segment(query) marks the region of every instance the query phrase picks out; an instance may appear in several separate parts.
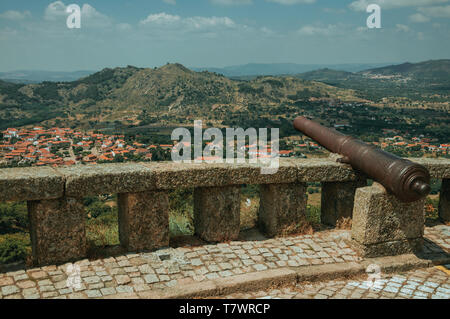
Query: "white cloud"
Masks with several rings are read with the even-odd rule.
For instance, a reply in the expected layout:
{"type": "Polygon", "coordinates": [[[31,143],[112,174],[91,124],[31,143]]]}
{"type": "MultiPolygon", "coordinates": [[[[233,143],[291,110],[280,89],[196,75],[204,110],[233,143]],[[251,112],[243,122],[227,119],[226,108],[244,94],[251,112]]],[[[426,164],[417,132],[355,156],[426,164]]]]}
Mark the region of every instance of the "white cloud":
{"type": "Polygon", "coordinates": [[[366,32],[366,31],[370,29],[366,26],[359,26],[354,30],[358,33],[366,32]]]}
{"type": "Polygon", "coordinates": [[[337,9],[339,8],[331,8],[325,7],[327,8],[323,8],[323,11],[327,13],[334,13],[341,14],[346,13],[346,9],[341,8],[337,9]]]}
{"type": "Polygon", "coordinates": [[[415,13],[417,14],[414,14],[409,17],[412,22],[419,23],[424,23],[429,21],[430,19],[430,18],[420,13],[415,13]]]}
{"type": "Polygon", "coordinates": [[[223,28],[228,29],[235,28],[237,25],[231,18],[227,17],[203,17],[199,16],[193,17],[188,17],[184,18],[177,15],[173,15],[162,12],[163,13],[151,14],[146,18],[139,23],[143,26],[158,27],[163,29],[178,30],[181,32],[197,31],[202,30],[206,30],[210,31],[212,29],[223,28]]]}
{"type": "Polygon", "coordinates": [[[177,15],[172,15],[161,12],[163,13],[153,14],[149,15],[148,17],[140,22],[143,25],[149,24],[168,25],[176,23],[180,21],[181,21],[181,17],[177,15]]]}
{"type": "Polygon", "coordinates": [[[0,19],[4,19],[16,21],[18,20],[22,20],[28,17],[31,17],[31,13],[28,11],[21,12],[13,10],[8,10],[10,11],[6,11],[0,14],[0,19]]]}
{"type": "Polygon", "coordinates": [[[410,30],[411,29],[407,26],[402,24],[397,24],[396,26],[396,30],[399,32],[409,32],[410,30]]]}
{"type": "Polygon", "coordinates": [[[448,6],[440,6],[424,7],[420,7],[417,9],[417,13],[413,14],[409,18],[412,22],[419,23],[423,23],[428,22],[433,18],[450,18],[450,5],[446,5],[448,6]]]}
{"type": "MultiPolygon", "coordinates": [[[[111,19],[105,15],[97,11],[95,8],[88,4],[83,4],[81,8],[81,15],[82,27],[86,26],[89,27],[108,27],[112,25],[111,19]]],[[[55,1],[47,6],[44,15],[44,19],[48,21],[60,21],[67,18],[68,14],[67,15],[66,10],[67,6],[61,1],[55,1]]]]}
{"type": "Polygon", "coordinates": [[[426,6],[440,4],[449,2],[450,0],[358,0],[353,2],[348,6],[355,11],[365,11],[369,4],[376,4],[380,5],[382,9],[392,9],[404,7],[411,7],[426,6]]]}
{"type": "Polygon", "coordinates": [[[126,23],[120,23],[118,24],[117,24],[116,28],[121,31],[128,31],[132,29],[132,26],[130,24],[126,23]]]}
{"type": "Polygon", "coordinates": [[[7,28],[0,29],[0,39],[4,39],[13,38],[17,36],[18,32],[17,30],[6,27],[7,28]]]}
{"type": "Polygon", "coordinates": [[[260,29],[260,30],[263,34],[267,36],[271,36],[276,35],[276,32],[267,27],[263,27],[261,28],[260,29]]]}
{"type": "Polygon", "coordinates": [[[335,25],[321,26],[308,25],[306,25],[302,27],[297,31],[298,34],[308,36],[313,36],[317,35],[328,36],[335,34],[339,28],[335,25]]]}
{"type": "Polygon", "coordinates": [[[448,6],[439,6],[433,7],[419,8],[418,11],[430,17],[445,18],[450,18],[450,5],[446,5],[448,6]]]}
{"type": "Polygon", "coordinates": [[[45,11],[44,18],[49,21],[52,21],[60,19],[62,17],[66,17],[66,5],[61,1],[56,1],[48,5],[45,11]]]}
{"type": "Polygon", "coordinates": [[[98,12],[95,8],[88,4],[83,4],[81,11],[82,16],[86,18],[93,18],[97,19],[102,18],[106,18],[106,16],[98,12]]]}
{"type": "Polygon", "coordinates": [[[268,2],[276,3],[284,5],[288,5],[303,4],[311,4],[316,2],[316,0],[265,0],[268,2]]]}
{"type": "Polygon", "coordinates": [[[185,19],[185,22],[190,26],[196,29],[207,28],[219,26],[223,26],[229,28],[235,27],[236,24],[235,24],[233,20],[227,17],[191,17],[193,18],[189,18],[185,19]]]}
{"type": "Polygon", "coordinates": [[[227,6],[242,5],[249,5],[253,3],[253,1],[251,0],[210,0],[210,2],[214,4],[227,6]]]}

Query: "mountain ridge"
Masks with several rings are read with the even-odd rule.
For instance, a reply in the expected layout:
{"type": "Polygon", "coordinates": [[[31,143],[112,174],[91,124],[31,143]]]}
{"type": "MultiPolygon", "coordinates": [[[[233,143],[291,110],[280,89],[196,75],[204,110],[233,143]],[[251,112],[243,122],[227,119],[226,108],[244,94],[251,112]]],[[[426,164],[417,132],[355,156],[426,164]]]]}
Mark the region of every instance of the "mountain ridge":
{"type": "Polygon", "coordinates": [[[425,99],[437,102],[439,107],[444,107],[449,95],[450,87],[447,64],[449,60],[425,61],[418,65],[404,64],[400,67],[392,66],[362,71],[357,73],[334,70],[327,68],[295,75],[269,76],[258,76],[246,81],[231,79],[221,74],[208,71],[196,72],[178,63],[165,65],[158,68],[140,68],[132,66],[105,69],[72,82],[45,82],[34,84],[19,84],[0,81],[0,126],[15,124],[19,126],[41,121],[47,121],[94,126],[99,123],[118,121],[132,125],[164,119],[187,118],[194,116],[198,118],[214,118],[219,121],[227,118],[227,114],[235,112],[255,112],[266,115],[285,105],[297,105],[302,101],[308,101],[317,99],[374,104],[382,102],[387,97],[392,97],[394,102],[410,99],[421,102],[425,99]],[[439,67],[442,62],[445,67],[439,67]]]}
{"type": "Polygon", "coordinates": [[[222,74],[228,77],[238,77],[253,76],[270,75],[274,76],[279,75],[292,75],[311,71],[324,68],[328,68],[347,71],[350,72],[356,72],[376,67],[389,65],[389,63],[371,63],[363,64],[365,63],[333,64],[308,64],[286,63],[248,63],[248,64],[229,66],[221,68],[213,67],[205,67],[201,68],[197,67],[191,68],[196,71],[208,71],[222,74]]]}
{"type": "MultiPolygon", "coordinates": [[[[372,67],[385,66],[389,65],[388,63],[342,64],[308,64],[286,63],[249,63],[247,64],[228,66],[222,68],[218,67],[189,67],[190,70],[198,72],[207,71],[222,74],[228,77],[252,77],[266,75],[292,75],[324,68],[333,68],[338,70],[342,70],[350,72],[356,72],[368,69],[372,67]]],[[[45,81],[62,82],[68,82],[75,81],[87,76],[91,75],[100,71],[83,70],[75,71],[56,71],[34,70],[15,70],[7,72],[0,72],[0,80],[4,80],[9,82],[30,84],[35,83],[40,83],[45,81]]]]}
{"type": "Polygon", "coordinates": [[[328,69],[322,69],[295,75],[296,77],[312,81],[317,81],[341,88],[350,88],[360,92],[360,97],[372,100],[383,97],[391,97],[395,96],[405,98],[412,98],[418,101],[425,99],[430,99],[437,94],[442,101],[448,100],[450,95],[450,59],[443,59],[441,60],[432,60],[416,63],[406,63],[365,70],[355,73],[339,71],[328,69]]]}
{"type": "Polygon", "coordinates": [[[168,64],[159,68],[139,68],[131,66],[115,68],[107,68],[73,82],[44,82],[37,84],[19,84],[0,82],[0,119],[4,119],[3,125],[10,125],[11,121],[5,119],[17,120],[22,123],[37,116],[39,120],[44,119],[57,118],[64,123],[97,123],[117,121],[138,124],[146,115],[172,117],[181,115],[210,117],[214,111],[219,118],[225,118],[228,111],[246,110],[250,108],[261,109],[268,107],[277,107],[285,103],[293,103],[299,99],[326,98],[357,100],[352,90],[335,88],[328,85],[286,76],[282,77],[262,76],[250,81],[237,81],[209,71],[195,72],[179,64],[168,64]]]}
{"type": "Polygon", "coordinates": [[[450,59],[442,59],[440,60],[430,60],[417,63],[413,63],[407,62],[402,64],[385,66],[383,67],[365,70],[359,73],[367,74],[392,75],[415,76],[421,76],[427,78],[450,78],[450,59]]]}

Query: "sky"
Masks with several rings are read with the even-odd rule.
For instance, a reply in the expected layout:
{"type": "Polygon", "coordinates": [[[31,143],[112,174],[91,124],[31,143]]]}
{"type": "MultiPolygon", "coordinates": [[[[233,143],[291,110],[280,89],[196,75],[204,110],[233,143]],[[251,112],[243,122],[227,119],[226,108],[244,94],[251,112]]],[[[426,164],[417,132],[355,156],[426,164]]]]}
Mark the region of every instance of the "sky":
{"type": "Polygon", "coordinates": [[[220,67],[250,63],[284,63],[319,64],[416,62],[434,59],[450,58],[450,0],[129,0],[125,1],[113,0],[55,1],[33,0],[0,0],[0,71],[29,70],[64,71],[87,70],[99,70],[103,68],[133,65],[139,67],[153,67],[176,62],[189,67],[220,67]],[[69,29],[66,24],[67,16],[66,7],[75,3],[81,7],[81,29],[69,29]],[[378,4],[381,9],[381,29],[368,29],[366,21],[370,14],[366,12],[368,4],[378,4]]]}

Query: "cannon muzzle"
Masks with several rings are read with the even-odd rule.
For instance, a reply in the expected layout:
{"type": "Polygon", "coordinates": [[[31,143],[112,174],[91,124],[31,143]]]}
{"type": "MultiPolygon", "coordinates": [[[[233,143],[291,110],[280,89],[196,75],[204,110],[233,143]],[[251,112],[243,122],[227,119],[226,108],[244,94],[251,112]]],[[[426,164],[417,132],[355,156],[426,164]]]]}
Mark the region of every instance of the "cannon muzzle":
{"type": "Polygon", "coordinates": [[[339,161],[350,164],[353,168],[362,172],[385,187],[389,191],[394,194],[397,198],[403,202],[414,202],[427,196],[430,192],[430,175],[427,169],[423,166],[408,160],[401,158],[377,148],[373,145],[369,145],[350,136],[345,135],[333,129],[327,128],[304,117],[299,117],[294,120],[294,128],[311,138],[328,150],[343,156],[339,161]]]}

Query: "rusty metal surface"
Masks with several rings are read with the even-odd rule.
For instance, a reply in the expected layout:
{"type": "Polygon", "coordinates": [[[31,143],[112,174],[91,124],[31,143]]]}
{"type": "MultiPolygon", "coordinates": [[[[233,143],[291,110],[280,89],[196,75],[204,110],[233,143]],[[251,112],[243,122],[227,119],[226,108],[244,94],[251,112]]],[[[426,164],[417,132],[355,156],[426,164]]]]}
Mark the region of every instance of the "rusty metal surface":
{"type": "Polygon", "coordinates": [[[367,144],[350,136],[345,135],[333,129],[327,128],[319,124],[304,117],[299,117],[294,120],[294,128],[316,141],[325,148],[332,152],[344,156],[337,161],[350,164],[355,169],[364,173],[374,180],[381,184],[403,202],[413,202],[427,196],[431,190],[430,185],[430,175],[427,169],[421,165],[386,152],[372,145],[367,144]]]}

